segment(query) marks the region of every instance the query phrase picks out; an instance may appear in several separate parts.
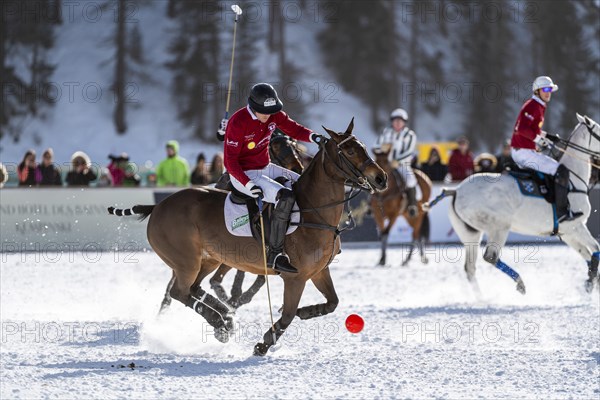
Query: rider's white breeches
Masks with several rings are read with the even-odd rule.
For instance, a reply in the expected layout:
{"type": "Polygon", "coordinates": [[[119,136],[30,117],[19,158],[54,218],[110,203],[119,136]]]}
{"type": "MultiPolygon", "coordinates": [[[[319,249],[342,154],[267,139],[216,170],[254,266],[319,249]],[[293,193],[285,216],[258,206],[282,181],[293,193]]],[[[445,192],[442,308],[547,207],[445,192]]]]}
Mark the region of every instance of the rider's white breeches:
{"type": "Polygon", "coordinates": [[[511,154],[513,159],[518,166],[522,168],[530,168],[550,175],[554,175],[558,169],[559,163],[555,160],[548,156],[531,149],[512,149],[511,154]]]}
{"type": "Polygon", "coordinates": [[[400,174],[403,178],[406,184],[407,188],[412,188],[416,187],[417,183],[417,181],[413,170],[410,164],[406,163],[401,163],[397,169],[400,174]]]}
{"type": "MultiPolygon", "coordinates": [[[[246,175],[256,184],[261,187],[265,196],[263,200],[266,202],[276,204],[276,197],[279,190],[285,187],[290,188],[292,183],[298,180],[300,175],[277,165],[270,163],[264,169],[256,170],[251,170],[245,171],[246,175]],[[282,185],[274,180],[279,177],[283,177],[287,179],[286,186],[282,185]]],[[[251,196],[250,191],[236,179],[231,175],[231,181],[234,187],[239,191],[247,195],[251,196]]]]}

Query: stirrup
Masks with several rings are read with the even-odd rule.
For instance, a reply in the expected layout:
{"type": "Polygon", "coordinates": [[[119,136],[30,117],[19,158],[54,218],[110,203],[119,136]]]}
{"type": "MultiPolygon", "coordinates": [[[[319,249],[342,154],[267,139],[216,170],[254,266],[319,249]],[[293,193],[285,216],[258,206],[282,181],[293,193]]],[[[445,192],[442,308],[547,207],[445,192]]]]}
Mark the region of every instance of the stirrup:
{"type": "Polygon", "coordinates": [[[298,271],[295,267],[291,265],[289,258],[286,254],[281,252],[274,256],[272,263],[268,263],[268,266],[274,270],[279,272],[298,273],[298,271]]]}
{"type": "Polygon", "coordinates": [[[418,216],[418,209],[417,205],[409,205],[407,209],[407,210],[409,217],[414,218],[417,216],[418,216]]]}
{"type": "Polygon", "coordinates": [[[582,212],[578,212],[574,213],[571,211],[569,211],[569,212],[560,217],[558,220],[559,223],[565,222],[572,221],[582,216],[583,214],[582,212]]]}

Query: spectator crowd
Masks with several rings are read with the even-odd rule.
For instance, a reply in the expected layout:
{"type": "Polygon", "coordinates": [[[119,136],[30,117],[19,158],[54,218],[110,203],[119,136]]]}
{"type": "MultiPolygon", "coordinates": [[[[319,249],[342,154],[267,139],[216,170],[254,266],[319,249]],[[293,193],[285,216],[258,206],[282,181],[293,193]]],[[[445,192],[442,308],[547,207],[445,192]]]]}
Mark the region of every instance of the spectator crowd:
{"type": "MultiPolygon", "coordinates": [[[[108,156],[109,161],[106,167],[93,166],[89,156],[82,151],[76,151],[71,157],[68,171],[63,175],[54,161],[54,151],[50,147],[43,152],[38,164],[35,150],[28,150],[17,167],[18,186],[89,186],[93,181],[97,187],[137,187],[143,183],[138,166],[131,161],[127,153],[108,156]]],[[[433,182],[459,182],[475,173],[486,172],[501,172],[514,165],[510,152],[510,142],[505,142],[499,154],[481,153],[476,158],[470,149],[468,138],[461,137],[456,140],[457,147],[450,154],[448,165],[443,163],[439,147],[433,145],[426,160],[422,163],[418,163],[418,158],[414,156],[413,167],[424,171],[433,182]]],[[[165,145],[166,158],[160,162],[154,170],[150,170],[146,177],[146,186],[169,187],[181,187],[191,185],[208,185],[217,182],[224,171],[223,154],[218,152],[208,164],[203,153],[197,155],[196,162],[192,169],[184,158],[179,155],[179,143],[175,140],[170,140],[165,145]]],[[[8,175],[5,167],[0,164],[0,188],[7,181],[8,175]]]]}

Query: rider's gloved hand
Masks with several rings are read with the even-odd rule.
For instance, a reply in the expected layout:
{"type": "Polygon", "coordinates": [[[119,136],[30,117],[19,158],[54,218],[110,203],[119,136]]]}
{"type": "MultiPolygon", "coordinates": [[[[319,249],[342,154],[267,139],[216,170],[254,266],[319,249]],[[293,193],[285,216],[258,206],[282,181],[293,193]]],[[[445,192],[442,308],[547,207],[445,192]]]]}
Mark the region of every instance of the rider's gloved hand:
{"type": "Polygon", "coordinates": [[[326,140],[325,136],[318,134],[313,132],[313,133],[310,134],[310,139],[313,143],[320,144],[324,143],[326,140]]]}
{"type": "Polygon", "coordinates": [[[250,191],[252,197],[254,198],[258,198],[263,199],[264,197],[264,193],[261,187],[257,185],[254,182],[250,181],[244,186],[250,191]]]}
{"type": "Polygon", "coordinates": [[[545,139],[553,143],[557,143],[560,139],[561,138],[557,135],[549,133],[546,133],[545,139]]]}
{"type": "Polygon", "coordinates": [[[538,135],[534,138],[534,142],[541,148],[544,148],[549,146],[551,145],[551,141],[546,138],[545,135],[538,135]]]}
{"type": "Polygon", "coordinates": [[[219,128],[217,131],[217,137],[219,141],[224,141],[226,128],[227,126],[228,120],[227,118],[223,118],[220,123],[219,128]]]}

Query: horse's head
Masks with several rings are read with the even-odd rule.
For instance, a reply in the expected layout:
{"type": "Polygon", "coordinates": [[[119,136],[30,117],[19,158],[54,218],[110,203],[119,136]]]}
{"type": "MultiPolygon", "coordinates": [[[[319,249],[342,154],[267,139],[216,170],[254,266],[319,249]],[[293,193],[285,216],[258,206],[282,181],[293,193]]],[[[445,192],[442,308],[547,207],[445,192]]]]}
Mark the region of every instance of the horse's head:
{"type": "Polygon", "coordinates": [[[600,125],[587,116],[581,116],[580,114],[576,114],[577,118],[580,123],[582,128],[585,127],[589,136],[589,140],[588,142],[589,146],[588,149],[593,153],[600,154],[600,125]]]}
{"type": "Polygon", "coordinates": [[[336,168],[336,174],[342,178],[366,190],[373,192],[376,190],[381,191],[387,189],[387,175],[369,155],[364,144],[357,139],[352,133],[354,125],[354,117],[345,132],[338,133],[323,127],[331,138],[324,146],[325,155],[331,159],[336,168]]]}
{"type": "Polygon", "coordinates": [[[284,135],[273,135],[270,142],[269,151],[271,159],[279,165],[296,173],[301,174],[303,170],[303,166],[298,156],[296,148],[296,142],[284,135]]]}
{"type": "Polygon", "coordinates": [[[391,150],[391,144],[387,143],[375,148],[373,148],[373,155],[374,153],[376,163],[385,169],[387,165],[389,162],[389,154],[391,150]]]}

